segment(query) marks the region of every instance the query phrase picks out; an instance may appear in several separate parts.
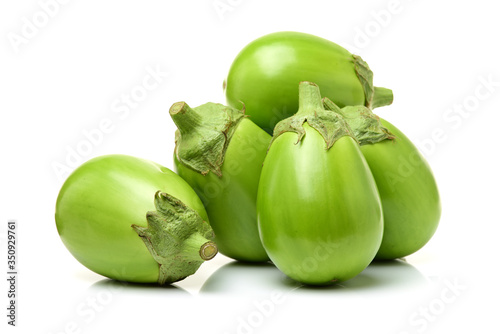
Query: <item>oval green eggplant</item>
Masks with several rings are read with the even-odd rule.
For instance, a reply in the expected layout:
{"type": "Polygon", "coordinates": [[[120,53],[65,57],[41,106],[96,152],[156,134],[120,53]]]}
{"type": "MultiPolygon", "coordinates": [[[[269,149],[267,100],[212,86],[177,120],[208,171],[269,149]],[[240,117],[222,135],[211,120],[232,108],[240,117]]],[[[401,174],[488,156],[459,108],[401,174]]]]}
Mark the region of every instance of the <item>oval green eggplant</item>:
{"type": "Polygon", "coordinates": [[[429,165],[412,142],[395,126],[373,114],[368,108],[362,106],[339,108],[330,100],[324,99],[325,107],[342,115],[350,126],[355,136],[360,143],[362,152],[370,168],[375,179],[382,203],[384,218],[384,234],[381,246],[375,259],[392,259],[404,257],[413,253],[420,249],[431,239],[437,228],[441,213],[440,198],[436,181],[429,165]]]}
{"type": "Polygon", "coordinates": [[[192,109],[184,102],[174,103],[170,110],[171,116],[178,128],[174,158],[175,171],[194,188],[204,204],[216,236],[215,241],[221,253],[236,260],[256,262],[268,261],[268,257],[260,240],[257,227],[256,208],[257,189],[263,162],[271,137],[246,117],[243,111],[216,103],[208,103],[192,109]]]}
{"type": "Polygon", "coordinates": [[[357,143],[353,138],[348,126],[341,117],[323,109],[319,89],[314,83],[302,82],[299,87],[299,110],[296,115],[282,121],[276,127],[272,142],[265,160],[259,184],[257,206],[259,230],[262,242],[271,260],[280,270],[293,279],[306,284],[321,285],[347,280],[357,275],[369,265],[380,246],[383,230],[381,205],[374,179],[357,143]]]}
{"type": "Polygon", "coordinates": [[[252,121],[271,134],[275,125],[281,120],[293,115],[297,111],[298,105],[297,87],[300,81],[313,81],[321,87],[323,96],[328,97],[340,106],[355,105],[364,105],[374,108],[392,103],[392,92],[386,88],[373,87],[373,74],[366,63],[358,56],[353,55],[342,47],[328,40],[313,35],[297,32],[286,31],[269,34],[254,40],[242,49],[233,61],[224,84],[227,103],[231,106],[238,107],[242,101],[246,106],[246,111],[252,121]]]}
{"type": "Polygon", "coordinates": [[[92,271],[110,278],[129,282],[162,284],[175,282],[193,274],[204,261],[212,258],[218,252],[213,240],[213,231],[208,223],[208,218],[202,203],[192,188],[174,172],[154,162],[125,155],[106,155],[89,160],[77,168],[65,181],[57,198],[55,218],[58,232],[64,244],[77,260],[92,271]]]}

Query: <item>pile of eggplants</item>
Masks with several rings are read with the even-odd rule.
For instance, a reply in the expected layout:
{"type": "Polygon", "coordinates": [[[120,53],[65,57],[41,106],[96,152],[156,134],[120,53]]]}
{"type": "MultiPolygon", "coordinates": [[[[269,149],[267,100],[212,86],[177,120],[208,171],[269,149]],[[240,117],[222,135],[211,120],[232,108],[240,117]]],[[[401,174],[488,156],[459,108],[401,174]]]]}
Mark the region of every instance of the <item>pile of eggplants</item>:
{"type": "Polygon", "coordinates": [[[374,260],[392,260],[410,255],[424,246],[436,231],[441,212],[438,189],[429,165],[408,138],[392,124],[374,114],[373,109],[391,104],[394,98],[391,89],[373,86],[373,74],[366,62],[335,43],[315,36],[296,32],[279,32],[264,36],[248,44],[236,57],[224,82],[227,105],[210,102],[193,108],[183,101],[172,104],[168,113],[177,127],[173,157],[175,173],[157,163],[129,156],[114,155],[95,158],[83,164],[68,177],[59,194],[56,206],[57,229],[65,245],[81,264],[102,275],[123,281],[164,284],[173,283],[195,273],[199,266],[219,253],[239,261],[265,263],[270,261],[287,276],[303,284],[324,285],[345,281],[358,275],[374,260]]]}

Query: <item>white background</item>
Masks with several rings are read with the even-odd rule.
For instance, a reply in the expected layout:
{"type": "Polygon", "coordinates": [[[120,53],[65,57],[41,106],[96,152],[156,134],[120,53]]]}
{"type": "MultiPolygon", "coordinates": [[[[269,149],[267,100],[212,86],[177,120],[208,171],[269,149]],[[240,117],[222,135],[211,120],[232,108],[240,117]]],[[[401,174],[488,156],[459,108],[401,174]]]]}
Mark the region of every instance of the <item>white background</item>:
{"type": "Polygon", "coordinates": [[[500,123],[500,59],[498,10],[493,0],[459,1],[403,0],[349,1],[285,1],[241,0],[167,1],[153,0],[131,1],[24,1],[3,1],[0,7],[0,145],[1,149],[0,174],[1,269],[6,276],[6,221],[14,218],[19,224],[18,328],[6,326],[7,287],[5,278],[0,286],[2,332],[63,333],[151,332],[258,333],[292,332],[341,333],[388,333],[499,332],[498,305],[499,296],[497,263],[499,248],[499,169],[497,129],[500,123]],[[71,256],[58,237],[53,216],[56,197],[66,175],[58,176],[53,164],[65,164],[69,153],[87,140],[84,133],[97,128],[105,118],[113,124],[102,140],[89,148],[81,161],[104,154],[121,153],[149,159],[172,168],[174,126],[167,112],[173,102],[186,100],[192,107],[209,101],[225,103],[221,85],[232,61],[242,47],[259,36],[279,30],[301,31],[327,38],[362,56],[375,72],[375,84],[393,89],[395,96],[394,105],[376,111],[397,126],[419,146],[430,163],[440,186],[443,208],[440,226],[430,243],[402,263],[372,265],[357,277],[334,288],[314,289],[297,287],[272,266],[236,265],[222,255],[203,265],[197,274],[171,287],[130,286],[110,281],[84,268],[71,256]],[[124,95],[138,89],[150,69],[166,72],[158,86],[126,113],[114,113],[124,95]],[[43,3],[52,3],[50,17],[43,12],[43,3]]]}

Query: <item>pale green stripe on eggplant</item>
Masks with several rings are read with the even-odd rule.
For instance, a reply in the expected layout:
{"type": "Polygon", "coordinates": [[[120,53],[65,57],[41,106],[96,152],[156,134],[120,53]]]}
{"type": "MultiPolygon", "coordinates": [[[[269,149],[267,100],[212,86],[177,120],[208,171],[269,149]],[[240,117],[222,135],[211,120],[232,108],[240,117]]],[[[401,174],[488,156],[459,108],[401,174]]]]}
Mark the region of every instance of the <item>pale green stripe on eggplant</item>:
{"type": "Polygon", "coordinates": [[[224,161],[225,153],[235,129],[240,121],[245,117],[244,108],[240,110],[217,103],[207,103],[191,109],[185,102],[178,102],[173,104],[169,111],[172,118],[178,129],[176,133],[176,151],[177,159],[190,168],[204,175],[211,172],[220,177],[222,176],[221,167],[224,161]]]}

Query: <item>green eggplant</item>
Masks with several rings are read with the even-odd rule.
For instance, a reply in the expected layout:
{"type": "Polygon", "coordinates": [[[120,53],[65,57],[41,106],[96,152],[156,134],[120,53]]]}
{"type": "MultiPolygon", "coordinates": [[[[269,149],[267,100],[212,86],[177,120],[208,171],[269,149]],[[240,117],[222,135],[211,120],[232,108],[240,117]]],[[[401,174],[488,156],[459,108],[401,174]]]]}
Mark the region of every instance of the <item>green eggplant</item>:
{"type": "Polygon", "coordinates": [[[220,253],[237,260],[255,262],[268,261],[268,257],[260,241],[257,227],[256,208],[257,189],[263,162],[271,137],[245,116],[244,109],[240,110],[220,104],[208,103],[192,109],[184,102],[177,102],[170,109],[170,114],[177,127],[174,157],[174,166],[177,173],[192,186],[201,199],[207,211],[211,225],[216,235],[215,240],[220,253]]]}
{"type": "Polygon", "coordinates": [[[265,159],[259,184],[257,206],[259,233],[265,249],[273,263],[290,278],[306,284],[321,285],[347,280],[355,276],[367,267],[377,253],[382,239],[383,227],[381,204],[374,179],[357,143],[345,121],[338,115],[324,109],[318,86],[310,82],[301,82],[299,86],[299,105],[297,114],[277,124],[269,150],[265,159]]]}
{"type": "Polygon", "coordinates": [[[276,123],[285,118],[293,115],[298,109],[297,85],[302,81],[308,81],[315,82],[322,90],[323,95],[331,99],[340,106],[355,105],[364,105],[373,108],[390,104],[393,98],[391,90],[372,86],[373,74],[367,64],[358,56],[352,54],[342,47],[328,40],[313,35],[297,32],[286,31],[268,34],[253,41],[243,48],[236,57],[233,62],[223,86],[227,102],[230,106],[238,107],[242,101],[246,106],[246,112],[255,123],[271,134],[276,123]]]}
{"type": "Polygon", "coordinates": [[[77,168],[65,181],[57,197],[55,219],[58,232],[65,246],[78,261],[91,270],[106,277],[128,282],[165,284],[178,281],[194,273],[202,263],[216,255],[217,249],[213,241],[213,232],[208,222],[208,218],[202,203],[192,188],[174,172],[158,164],[144,159],[123,155],[106,155],[89,160],[77,168]]]}
{"type": "Polygon", "coordinates": [[[361,150],[370,168],[375,179],[382,203],[384,218],[384,234],[381,246],[375,259],[392,259],[404,257],[413,253],[420,249],[431,239],[437,228],[441,213],[440,198],[436,181],[429,165],[412,142],[399,130],[395,126],[373,114],[371,110],[363,106],[356,106],[340,108],[325,97],[324,102],[325,108],[334,111],[339,114],[346,120],[360,144],[361,150]]]}

